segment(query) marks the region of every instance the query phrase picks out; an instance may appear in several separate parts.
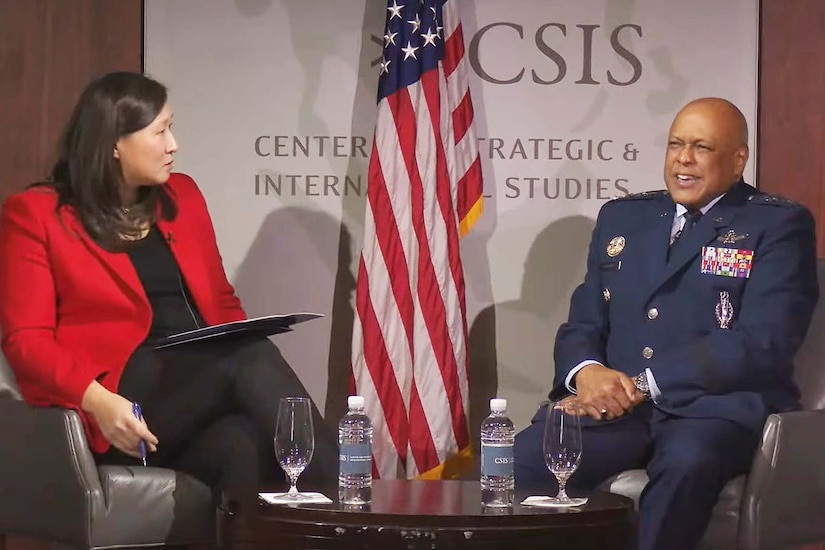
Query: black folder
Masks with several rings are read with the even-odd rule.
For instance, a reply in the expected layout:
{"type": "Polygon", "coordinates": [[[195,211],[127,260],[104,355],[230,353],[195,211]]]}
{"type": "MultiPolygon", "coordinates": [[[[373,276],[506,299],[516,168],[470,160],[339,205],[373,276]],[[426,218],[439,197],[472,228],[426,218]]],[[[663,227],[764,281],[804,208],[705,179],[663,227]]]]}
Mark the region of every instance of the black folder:
{"type": "Polygon", "coordinates": [[[155,343],[155,349],[159,349],[177,345],[217,338],[223,338],[247,334],[257,334],[267,336],[291,331],[293,325],[324,316],[322,314],[312,313],[293,313],[291,314],[273,315],[237,321],[210,326],[180,333],[158,339],[155,343]]]}

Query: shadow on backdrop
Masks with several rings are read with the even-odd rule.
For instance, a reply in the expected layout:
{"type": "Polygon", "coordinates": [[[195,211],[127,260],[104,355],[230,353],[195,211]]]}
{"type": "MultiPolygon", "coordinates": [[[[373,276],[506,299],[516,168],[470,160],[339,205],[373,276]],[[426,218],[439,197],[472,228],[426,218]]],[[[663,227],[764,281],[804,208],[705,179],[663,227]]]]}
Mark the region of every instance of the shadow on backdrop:
{"type": "MultiPolygon", "coordinates": [[[[265,220],[237,271],[233,283],[249,317],[300,311],[322,312],[333,311],[330,316],[297,326],[294,332],[274,337],[289,361],[301,356],[301,364],[290,363],[322,410],[321,398],[326,394],[327,370],[349,370],[345,368],[329,369],[326,338],[331,338],[331,344],[337,341],[336,335],[351,332],[353,311],[351,305],[355,287],[355,279],[347,269],[339,269],[339,257],[349,266],[350,236],[341,223],[325,212],[301,207],[287,207],[272,211],[265,220]]],[[[347,385],[334,378],[329,378],[329,387],[340,393],[338,398],[346,403],[347,385]]],[[[337,425],[338,416],[324,415],[330,425],[337,425]]]]}
{"type": "MultiPolygon", "coordinates": [[[[497,396],[508,398],[508,411],[519,429],[525,426],[543,396],[549,391],[553,376],[553,347],[557,328],[567,319],[570,294],[584,279],[588,246],[595,223],[589,217],[578,215],[558,219],[550,224],[537,235],[525,260],[520,299],[495,304],[482,311],[476,319],[470,332],[470,360],[471,395],[470,418],[472,425],[478,427],[488,412],[489,399],[497,396]],[[497,324],[494,337],[490,337],[490,322],[497,324]]],[[[472,431],[476,450],[479,446],[477,429],[472,431]]]]}
{"type": "MultiPolygon", "coordinates": [[[[363,236],[363,226],[365,217],[368,158],[353,156],[348,159],[347,175],[353,178],[363,174],[363,192],[359,195],[345,195],[341,197],[341,216],[338,263],[333,305],[334,324],[329,347],[328,381],[325,409],[328,418],[339,418],[346,413],[346,397],[351,389],[352,332],[354,319],[354,293],[348,286],[357,273],[363,236]]],[[[356,70],[356,86],[351,118],[350,135],[366,137],[368,151],[372,146],[375,120],[378,76],[378,65],[382,52],[386,3],[373,0],[366,0],[360,31],[361,40],[356,70]]]]}
{"type": "MultiPolygon", "coordinates": [[[[371,69],[371,62],[381,54],[381,40],[370,35],[382,36],[385,5],[371,0],[365,1],[363,21],[358,15],[359,2],[331,2],[327,0],[303,0],[286,2],[294,54],[304,71],[302,97],[298,119],[299,133],[303,135],[327,135],[331,133],[328,122],[319,114],[318,103],[324,99],[318,94],[324,87],[324,67],[349,61],[341,54],[343,46],[339,41],[349,31],[360,34],[361,42],[357,66],[352,68],[357,80],[353,103],[350,136],[364,136],[371,143],[375,106],[375,91],[377,83],[377,71],[371,69]],[[338,27],[343,33],[334,36],[321,32],[329,23],[338,27]]],[[[329,325],[329,346],[322,346],[316,342],[313,356],[324,357],[325,372],[313,372],[318,384],[326,383],[324,403],[317,402],[328,422],[333,425],[346,411],[346,398],[350,390],[352,329],[354,317],[354,289],[358,255],[353,252],[360,248],[366,187],[367,159],[355,156],[348,158],[344,175],[342,166],[336,163],[334,169],[341,181],[345,176],[363,181],[361,193],[341,194],[341,219],[335,223],[335,228],[320,235],[327,260],[326,285],[332,285],[324,311],[328,311],[331,303],[331,319],[329,325]],[[358,242],[353,242],[352,235],[357,235],[358,242]]]]}
{"type": "MultiPolygon", "coordinates": [[[[467,354],[469,387],[468,420],[468,428],[474,452],[478,452],[478,438],[481,422],[488,412],[489,399],[497,394],[497,377],[495,356],[496,326],[495,310],[489,305],[494,302],[489,247],[498,223],[498,192],[493,164],[488,155],[480,154],[484,184],[483,214],[471,230],[461,241],[461,255],[465,281],[465,294],[469,336],[467,354]],[[491,365],[491,369],[484,368],[491,365]]],[[[474,114],[473,122],[477,137],[487,138],[491,135],[486,114],[488,110],[484,87],[468,63],[467,70],[474,114]]],[[[472,37],[480,30],[476,4],[464,1],[461,5],[461,21],[466,47],[470,49],[472,37]]],[[[478,472],[465,472],[472,477],[478,472]]]]}

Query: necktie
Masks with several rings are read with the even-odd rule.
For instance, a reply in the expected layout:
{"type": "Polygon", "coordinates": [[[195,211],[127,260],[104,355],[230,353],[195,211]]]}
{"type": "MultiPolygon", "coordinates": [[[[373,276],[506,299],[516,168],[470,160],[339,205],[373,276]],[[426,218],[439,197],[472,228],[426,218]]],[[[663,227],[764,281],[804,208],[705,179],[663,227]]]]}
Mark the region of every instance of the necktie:
{"type": "Polygon", "coordinates": [[[685,215],[685,221],[682,228],[675,234],[670,246],[672,251],[680,240],[684,240],[685,235],[691,231],[698,222],[702,216],[702,212],[699,210],[688,210],[685,215]]]}

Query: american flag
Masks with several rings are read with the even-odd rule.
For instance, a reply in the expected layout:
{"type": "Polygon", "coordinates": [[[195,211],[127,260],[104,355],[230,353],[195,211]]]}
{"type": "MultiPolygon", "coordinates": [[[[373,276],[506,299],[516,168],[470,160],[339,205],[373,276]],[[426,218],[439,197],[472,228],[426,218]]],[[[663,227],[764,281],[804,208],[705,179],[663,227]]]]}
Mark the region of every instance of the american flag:
{"type": "Polygon", "coordinates": [[[460,256],[459,239],[482,213],[482,181],[467,74],[462,28],[458,17],[456,0],[390,0],[388,5],[378,88],[378,108],[374,140],[370,160],[363,246],[359,266],[356,296],[357,312],[353,333],[353,372],[356,391],[365,397],[368,414],[374,425],[374,473],[382,478],[441,477],[445,464],[470,457],[468,426],[467,332],[464,276],[460,256]]]}

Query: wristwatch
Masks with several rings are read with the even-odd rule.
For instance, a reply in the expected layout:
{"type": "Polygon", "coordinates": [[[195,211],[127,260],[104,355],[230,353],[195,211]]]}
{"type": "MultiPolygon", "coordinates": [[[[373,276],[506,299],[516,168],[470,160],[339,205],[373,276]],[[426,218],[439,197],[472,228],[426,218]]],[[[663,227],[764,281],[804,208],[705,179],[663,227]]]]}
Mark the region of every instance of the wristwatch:
{"type": "Polygon", "coordinates": [[[634,384],[638,390],[643,396],[645,400],[649,400],[652,398],[649,386],[648,379],[646,371],[641,372],[632,378],[634,384]]]}

